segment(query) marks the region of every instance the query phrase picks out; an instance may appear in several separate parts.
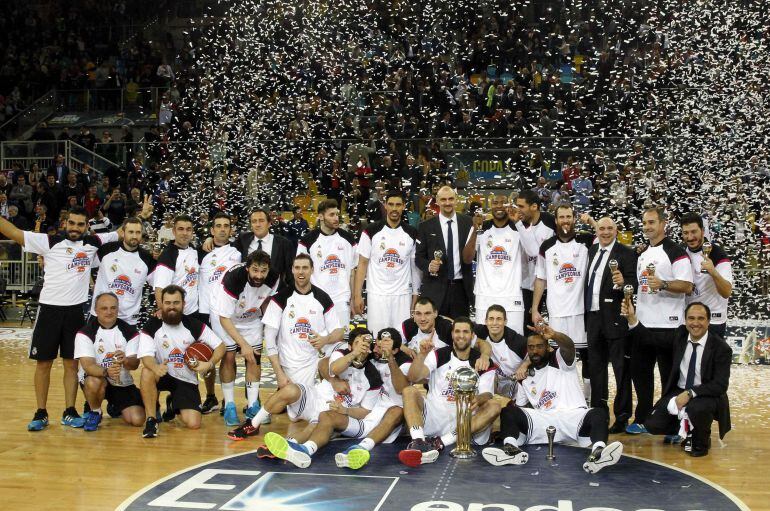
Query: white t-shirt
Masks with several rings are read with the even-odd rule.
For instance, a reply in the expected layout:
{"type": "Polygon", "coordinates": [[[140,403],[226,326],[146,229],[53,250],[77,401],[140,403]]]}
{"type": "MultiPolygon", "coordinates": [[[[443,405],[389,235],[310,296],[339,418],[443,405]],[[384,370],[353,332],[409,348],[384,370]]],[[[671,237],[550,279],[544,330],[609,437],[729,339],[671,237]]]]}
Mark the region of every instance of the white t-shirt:
{"type": "MultiPolygon", "coordinates": [[[[96,317],[92,317],[77,333],[75,339],[74,359],[79,359],[85,357],[93,358],[98,365],[104,368],[109,368],[117,351],[123,351],[126,357],[137,356],[139,341],[139,333],[134,327],[119,319],[113,327],[108,329],[101,326],[96,317]]],[[[128,386],[134,383],[130,371],[123,367],[120,374],[120,381],[116,381],[108,376],[107,379],[110,384],[116,386],[128,386]]]]}
{"type": "Polygon", "coordinates": [[[529,376],[519,383],[519,388],[516,394],[516,404],[521,407],[530,404],[533,408],[544,411],[553,411],[586,408],[586,401],[578,377],[575,360],[569,365],[563,360],[560,349],[556,349],[553,353],[550,363],[543,368],[534,370],[534,376],[529,376]]]}
{"type": "Polygon", "coordinates": [[[179,249],[172,240],[164,249],[158,258],[153,285],[157,288],[163,288],[172,284],[182,287],[185,291],[185,301],[184,314],[189,315],[198,311],[198,288],[199,270],[198,255],[196,250],[189,246],[184,249],[179,249]]]}
{"type": "Polygon", "coordinates": [[[538,223],[531,225],[525,224],[521,221],[516,223],[516,227],[521,237],[521,244],[525,251],[527,258],[527,264],[523,267],[522,276],[522,289],[534,290],[533,289],[536,272],[537,261],[541,245],[546,240],[554,236],[556,227],[554,217],[549,213],[541,211],[538,223]]]}
{"type": "MultiPolygon", "coordinates": [[[[686,303],[700,302],[709,307],[711,313],[710,324],[724,324],[727,319],[728,298],[723,298],[717,291],[714,279],[707,273],[701,273],[701,265],[703,258],[703,251],[691,252],[688,247],[687,252],[690,259],[694,281],[694,289],[692,294],[686,297],[686,303]]],[[[733,280],[731,261],[722,247],[714,244],[709,256],[720,276],[732,284],[733,280]]]]}
{"type": "Polygon", "coordinates": [[[417,234],[416,230],[410,226],[402,223],[395,229],[390,228],[385,222],[379,222],[366,228],[361,234],[358,246],[358,254],[369,260],[366,279],[367,292],[384,296],[395,296],[418,293],[420,282],[420,274],[415,263],[415,254],[417,234]]]}
{"type": "Polygon", "coordinates": [[[248,283],[248,270],[242,263],[229,269],[215,289],[211,305],[211,314],[231,319],[237,330],[248,339],[247,335],[256,335],[261,343],[263,331],[262,322],[262,307],[270,297],[274,295],[279,283],[278,275],[273,272],[269,272],[263,284],[257,288],[248,283]]]}
{"type": "Polygon", "coordinates": [[[560,241],[556,235],[542,243],[536,271],[537,278],[546,281],[547,291],[547,305],[549,317],[569,317],[584,314],[584,293],[588,261],[588,247],[593,243],[593,237],[588,235],[580,235],[566,242],[560,241]]]}
{"type": "MultiPolygon", "coordinates": [[[[348,382],[350,389],[350,393],[345,395],[336,395],[335,399],[339,400],[345,407],[355,407],[359,406],[369,410],[373,409],[380,399],[383,387],[383,381],[380,374],[369,359],[362,368],[356,368],[352,364],[344,371],[338,375],[333,375],[348,382]]],[[[331,371],[331,364],[350,353],[350,349],[344,349],[340,350],[335,350],[330,356],[329,362],[331,371]]]]}
{"type": "MultiPolygon", "coordinates": [[[[426,356],[425,365],[430,371],[427,399],[446,408],[448,413],[454,415],[456,409],[454,392],[451,382],[454,371],[461,367],[468,367],[473,368],[480,354],[478,350],[471,349],[469,360],[461,360],[454,354],[452,345],[434,351],[426,356]]],[[[478,383],[478,394],[489,392],[494,394],[495,388],[495,373],[494,366],[490,365],[489,369],[481,374],[478,383]]]]}
{"type": "Polygon", "coordinates": [[[655,276],[665,281],[679,280],[693,283],[693,271],[690,260],[684,249],[666,237],[662,242],[655,246],[649,246],[639,257],[637,263],[637,276],[639,285],[637,299],[637,317],[647,328],[676,328],[684,323],[685,294],[659,290],[653,294],[647,283],[648,272],[647,267],[651,262],[655,267],[655,276]]]}
{"type": "Polygon", "coordinates": [[[508,327],[504,327],[503,337],[499,341],[494,341],[490,338],[488,328],[484,325],[477,325],[474,329],[477,338],[487,341],[491,348],[490,360],[496,367],[496,393],[510,398],[514,397],[517,382],[514,376],[519,367],[527,355],[527,339],[508,327]]]}
{"type": "Polygon", "coordinates": [[[241,254],[237,249],[229,244],[215,248],[211,252],[207,253],[199,251],[199,262],[198,311],[203,314],[209,314],[211,307],[211,302],[219,286],[218,285],[226,272],[235,265],[241,262],[241,254]]]}
{"type": "Polygon", "coordinates": [[[350,286],[351,276],[358,263],[357,244],[351,234],[343,230],[338,230],[330,235],[326,235],[319,229],[314,229],[305,235],[298,243],[297,254],[305,253],[311,255],[314,270],[311,279],[312,284],[324,290],[336,304],[350,302],[351,291],[350,286]]]}
{"type": "Polygon", "coordinates": [[[476,244],[477,256],[476,276],[474,292],[476,296],[491,297],[495,298],[495,302],[503,307],[508,311],[524,311],[522,292],[522,272],[527,263],[527,256],[520,243],[520,236],[513,223],[509,223],[503,227],[496,227],[491,220],[484,224],[482,233],[478,235],[476,244]]]}
{"type": "MultiPolygon", "coordinates": [[[[373,359],[372,364],[378,371],[382,380],[383,385],[382,390],[382,399],[388,401],[393,405],[403,407],[403,396],[397,392],[393,384],[390,366],[387,361],[378,360],[373,359]]],[[[406,376],[413,360],[400,351],[394,355],[400,371],[406,376]]]]}
{"type": "Polygon", "coordinates": [[[138,321],[141,305],[143,288],[147,281],[152,285],[156,262],[150,253],[140,247],[134,251],[125,250],[120,241],[103,244],[97,252],[98,259],[94,266],[98,263],[99,269],[95,280],[91,310],[92,315],[96,315],[95,306],[96,297],[105,292],[113,292],[118,298],[119,304],[118,317],[130,324],[135,325],[138,321]]]}

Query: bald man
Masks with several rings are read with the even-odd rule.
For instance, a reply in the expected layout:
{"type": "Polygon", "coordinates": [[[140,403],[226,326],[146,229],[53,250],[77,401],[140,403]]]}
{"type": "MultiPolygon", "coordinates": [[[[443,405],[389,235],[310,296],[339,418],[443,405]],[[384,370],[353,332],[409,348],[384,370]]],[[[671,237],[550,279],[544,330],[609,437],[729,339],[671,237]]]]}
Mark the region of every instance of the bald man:
{"type": "Polygon", "coordinates": [[[615,376],[617,392],[613,405],[615,420],[609,433],[619,433],[624,431],[632,412],[631,382],[629,350],[627,345],[628,325],[626,320],[619,315],[623,297],[623,286],[630,284],[636,289],[636,251],[617,242],[617,226],[611,218],[605,216],[596,222],[585,214],[582,219],[594,226],[598,240],[589,250],[589,260],[585,291],[585,319],[587,336],[589,372],[591,388],[591,406],[608,409],[608,361],[612,364],[615,376]],[[611,271],[609,261],[618,262],[617,270],[611,271]]]}
{"type": "Polygon", "coordinates": [[[474,281],[471,264],[463,260],[462,253],[471,238],[473,227],[471,218],[456,212],[457,195],[454,189],[448,186],[443,186],[437,191],[436,201],[440,209],[439,215],[421,223],[418,229],[418,241],[415,260],[417,266],[422,272],[422,283],[420,295],[431,299],[439,310],[439,314],[453,318],[469,315],[470,304],[473,300],[474,281]]]}

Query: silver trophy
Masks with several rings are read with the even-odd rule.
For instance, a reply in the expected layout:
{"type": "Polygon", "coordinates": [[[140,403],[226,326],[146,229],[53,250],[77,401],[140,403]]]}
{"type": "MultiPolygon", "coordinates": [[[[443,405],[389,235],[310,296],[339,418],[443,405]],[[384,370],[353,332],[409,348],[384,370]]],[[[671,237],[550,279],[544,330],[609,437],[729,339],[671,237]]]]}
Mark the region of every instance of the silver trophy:
{"type": "MultiPolygon", "coordinates": [[[[628,284],[623,287],[624,298],[627,300],[632,298],[634,293],[634,289],[632,285],[628,284]]],[[[627,316],[627,314],[626,314],[622,316],[627,316]]]]}
{"type": "Polygon", "coordinates": [[[547,460],[551,461],[555,460],[554,449],[554,440],[556,432],[556,428],[553,426],[547,426],[546,431],[548,441],[548,445],[547,460]]]}
{"type": "MultiPolygon", "coordinates": [[[[618,270],[619,266],[618,260],[614,259],[609,259],[608,264],[610,269],[613,273],[618,270]]],[[[617,285],[613,285],[613,290],[618,290],[621,288],[617,285]]]]}
{"type": "Polygon", "coordinates": [[[456,427],[457,443],[455,448],[450,452],[451,456],[460,459],[467,459],[475,457],[476,453],[471,447],[471,404],[477,390],[479,377],[475,370],[469,367],[460,367],[452,374],[451,384],[454,392],[456,405],[456,427]]]}
{"type": "MultiPolygon", "coordinates": [[[[709,257],[712,250],[712,244],[708,241],[704,241],[702,245],[702,249],[704,257],[704,259],[709,257]]],[[[699,271],[703,274],[707,274],[709,272],[706,270],[702,269],[699,271]]]]}
{"type": "MultiPolygon", "coordinates": [[[[441,250],[438,250],[434,251],[434,261],[438,262],[440,265],[443,255],[443,251],[441,250]]],[[[431,272],[430,275],[435,277],[439,275],[436,271],[436,273],[431,272]]]]}
{"type": "MultiPolygon", "coordinates": [[[[655,274],[656,267],[654,263],[651,263],[646,266],[647,274],[648,278],[654,276],[655,274]]],[[[650,286],[649,283],[649,279],[648,281],[648,293],[651,294],[657,294],[658,292],[657,290],[653,290],[650,286]]]]}
{"type": "MultiPolygon", "coordinates": [[[[317,334],[311,332],[311,333],[308,334],[308,341],[311,342],[317,338],[317,334]]],[[[317,348],[318,357],[321,359],[325,358],[325,354],[323,349],[319,348],[318,350],[317,348]]]]}

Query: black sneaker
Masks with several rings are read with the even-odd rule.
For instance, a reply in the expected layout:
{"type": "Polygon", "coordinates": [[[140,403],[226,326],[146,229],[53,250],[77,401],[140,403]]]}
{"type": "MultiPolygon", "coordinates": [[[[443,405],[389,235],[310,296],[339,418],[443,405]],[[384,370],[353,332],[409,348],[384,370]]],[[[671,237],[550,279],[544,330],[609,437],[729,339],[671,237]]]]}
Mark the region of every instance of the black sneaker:
{"type": "Polygon", "coordinates": [[[245,440],[249,437],[254,436],[259,434],[259,426],[253,426],[250,419],[247,419],[242,425],[235,429],[227,433],[227,437],[235,441],[240,441],[245,440]]]}
{"type": "Polygon", "coordinates": [[[169,394],[166,399],[166,410],[162,414],[162,422],[169,422],[174,419],[176,415],[175,411],[173,407],[172,396],[169,394]]]}
{"type": "Polygon", "coordinates": [[[527,463],[528,459],[528,454],[515,445],[509,444],[505,444],[502,448],[494,447],[488,447],[482,450],[482,455],[486,461],[495,466],[512,465],[522,465],[527,463]]]}
{"type": "Polygon", "coordinates": [[[623,451],[623,447],[622,443],[615,441],[604,447],[598,447],[592,451],[587,460],[583,465],[583,469],[588,473],[593,474],[609,466],[616,464],[620,459],[623,451]]]}
{"type": "Polygon", "coordinates": [[[692,434],[688,434],[684,441],[681,444],[682,447],[684,451],[688,453],[692,451],[692,442],[693,444],[692,434]]]}
{"type": "Polygon", "coordinates": [[[142,435],[143,438],[153,438],[157,437],[158,433],[159,425],[158,427],[158,422],[155,417],[149,417],[146,421],[144,429],[142,435]]]}
{"type": "Polygon", "coordinates": [[[205,414],[209,414],[220,409],[220,405],[218,400],[217,400],[216,396],[212,395],[207,395],[206,398],[200,408],[201,413],[205,415],[205,414]]]}
{"type": "Polygon", "coordinates": [[[119,418],[121,415],[121,413],[116,406],[112,403],[108,402],[107,404],[106,411],[108,415],[112,418],[119,418]]]}

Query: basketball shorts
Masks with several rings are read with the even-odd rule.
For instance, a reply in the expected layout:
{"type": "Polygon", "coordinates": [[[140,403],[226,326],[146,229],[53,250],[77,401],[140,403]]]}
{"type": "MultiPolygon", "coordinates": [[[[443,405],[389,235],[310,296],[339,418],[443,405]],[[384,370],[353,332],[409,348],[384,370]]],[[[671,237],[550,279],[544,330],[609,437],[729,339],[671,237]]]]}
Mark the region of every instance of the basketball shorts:
{"type": "Polygon", "coordinates": [[[364,419],[349,418],[347,428],[341,434],[346,437],[359,439],[364,438],[370,434],[372,430],[379,425],[387,411],[392,405],[383,403],[376,405],[364,419]]]}
{"type": "MultiPolygon", "coordinates": [[[[439,436],[456,430],[457,423],[456,412],[456,408],[454,403],[449,404],[439,403],[429,399],[425,399],[423,415],[424,422],[423,429],[426,437],[439,436]]],[[[488,443],[491,435],[491,425],[489,427],[473,435],[472,441],[479,445],[484,445],[488,443]]]]}
{"type": "Polygon", "coordinates": [[[313,387],[315,384],[318,371],[318,366],[317,362],[304,367],[292,368],[283,367],[284,371],[291,382],[300,385],[307,387],[313,387]]]}
{"type": "Polygon", "coordinates": [[[573,341],[576,348],[587,348],[587,338],[583,314],[578,315],[562,317],[549,317],[549,324],[555,331],[563,333],[570,337],[573,341]]]}
{"type": "Polygon", "coordinates": [[[179,410],[190,409],[200,412],[201,400],[200,392],[197,385],[177,379],[167,374],[160,378],[157,384],[158,391],[167,391],[171,393],[174,408],[179,410]]]}
{"type": "MultiPolygon", "coordinates": [[[[211,322],[211,327],[215,334],[223,340],[227,351],[240,352],[240,347],[236,342],[225,330],[222,326],[218,315],[215,314],[210,316],[211,322]]],[[[239,330],[239,333],[247,340],[254,350],[259,362],[263,343],[263,329],[260,321],[259,327],[252,330],[239,330]]]]}
{"type": "Polygon", "coordinates": [[[129,407],[134,406],[138,406],[143,407],[143,403],[139,389],[135,385],[117,386],[108,383],[106,388],[105,399],[120,412],[129,407]]]}
{"type": "MultiPolygon", "coordinates": [[[[514,302],[514,298],[507,298],[502,301],[491,297],[481,296],[477,295],[475,301],[475,322],[478,324],[484,324],[486,317],[486,312],[491,305],[504,303],[509,304],[514,302]]],[[[524,321],[523,303],[521,298],[516,299],[521,303],[520,310],[510,310],[506,307],[506,325],[521,335],[525,336],[526,334],[522,332],[524,321]]]]}
{"type": "Polygon", "coordinates": [[[582,426],[585,417],[590,408],[583,408],[546,411],[527,408],[520,408],[528,418],[528,427],[526,444],[548,444],[546,429],[550,426],[556,427],[556,432],[554,440],[557,443],[575,443],[582,447],[587,447],[591,445],[590,437],[580,437],[578,433],[582,426]]]}
{"type": "Polygon", "coordinates": [[[75,337],[79,329],[85,325],[85,318],[82,304],[67,306],[40,304],[36,318],[28,358],[41,361],[54,360],[59,356],[65,359],[73,359],[74,351],[75,337]]]}
{"type": "Polygon", "coordinates": [[[287,412],[291,421],[305,420],[309,422],[317,422],[320,413],[329,409],[329,405],[325,396],[322,396],[315,385],[308,386],[301,384],[297,384],[300,390],[300,398],[293,403],[287,406],[287,412]]]}
{"type": "Polygon", "coordinates": [[[375,336],[380,330],[390,327],[400,329],[402,322],[411,317],[411,306],[412,298],[410,294],[396,295],[380,295],[369,292],[367,295],[367,327],[375,336]]]}

